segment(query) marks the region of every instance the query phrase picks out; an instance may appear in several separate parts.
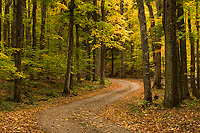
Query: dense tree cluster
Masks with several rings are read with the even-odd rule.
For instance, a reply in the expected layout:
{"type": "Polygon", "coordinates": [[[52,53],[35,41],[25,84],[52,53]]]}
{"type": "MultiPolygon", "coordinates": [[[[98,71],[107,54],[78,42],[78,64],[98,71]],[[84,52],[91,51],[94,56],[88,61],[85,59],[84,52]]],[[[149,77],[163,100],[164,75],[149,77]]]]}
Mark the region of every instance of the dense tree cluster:
{"type": "Polygon", "coordinates": [[[136,0],[132,1],[126,0],[115,1],[111,0],[83,0],[72,0],[68,1],[64,0],[0,0],[0,60],[0,79],[14,82],[14,101],[19,102],[22,100],[20,94],[22,90],[21,83],[29,80],[33,81],[36,79],[65,79],[63,93],[68,95],[73,87],[74,83],[79,83],[83,80],[90,80],[95,81],[99,80],[102,85],[105,85],[105,76],[114,76],[122,78],[139,78],[143,71],[144,88],[145,90],[144,99],[152,103],[151,84],[151,76],[153,79],[153,88],[162,89],[161,78],[165,79],[165,106],[170,107],[178,106],[182,100],[189,97],[189,87],[191,88],[193,96],[200,97],[199,84],[199,6],[199,0],[190,0],[186,1],[178,0],[136,0]]]}

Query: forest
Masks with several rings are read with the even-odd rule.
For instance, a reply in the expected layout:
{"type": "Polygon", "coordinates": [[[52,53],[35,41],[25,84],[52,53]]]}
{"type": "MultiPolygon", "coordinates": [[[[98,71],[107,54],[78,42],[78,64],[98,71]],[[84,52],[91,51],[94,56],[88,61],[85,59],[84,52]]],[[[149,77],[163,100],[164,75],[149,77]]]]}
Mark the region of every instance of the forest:
{"type": "MultiPolygon", "coordinates": [[[[116,122],[116,118],[120,117],[121,122],[120,127],[124,127],[128,130],[145,132],[150,131],[178,132],[195,131],[200,131],[200,98],[199,35],[199,21],[200,17],[199,0],[0,0],[0,118],[0,132],[43,132],[38,126],[37,113],[58,105],[61,105],[112,91],[117,88],[124,87],[120,82],[126,82],[129,87],[138,88],[138,90],[130,93],[132,97],[120,103],[120,99],[115,105],[109,103],[108,107],[102,109],[99,113],[103,118],[116,122]],[[137,119],[145,119],[140,126],[128,123],[133,116],[137,119]],[[149,124],[146,115],[150,112],[155,114],[154,124],[149,124]],[[32,119],[27,127],[21,124],[28,119],[32,119]],[[129,112],[129,116],[121,116],[125,111],[129,112]],[[18,125],[13,129],[13,121],[18,125]],[[142,129],[145,124],[149,125],[148,128],[142,129]],[[130,82],[136,83],[142,86],[133,85],[130,82]],[[180,123],[173,127],[176,122],[180,123]],[[117,113],[108,112],[112,110],[117,113]],[[161,125],[155,123],[159,123],[161,120],[161,125]],[[157,109],[159,113],[155,113],[157,109]],[[170,119],[173,119],[170,124],[170,119]]],[[[81,129],[79,130],[88,132],[91,130],[81,129]]],[[[58,132],[53,129],[48,131],[58,132]]],[[[59,123],[56,127],[60,127],[59,123]]]]}

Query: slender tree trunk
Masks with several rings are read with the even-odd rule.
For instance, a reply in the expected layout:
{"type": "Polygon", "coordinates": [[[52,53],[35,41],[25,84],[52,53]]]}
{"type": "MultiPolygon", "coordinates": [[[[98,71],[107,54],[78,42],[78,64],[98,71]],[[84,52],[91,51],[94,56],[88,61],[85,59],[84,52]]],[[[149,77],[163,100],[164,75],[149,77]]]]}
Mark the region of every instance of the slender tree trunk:
{"type": "Polygon", "coordinates": [[[71,68],[72,62],[73,50],[74,40],[73,33],[74,17],[74,0],[71,0],[70,11],[70,15],[69,30],[69,41],[68,56],[67,67],[67,71],[65,77],[64,89],[63,93],[69,95],[70,93],[70,82],[71,68]]]}
{"type": "Polygon", "coordinates": [[[8,18],[7,20],[8,15],[7,17],[8,13],[8,0],[5,0],[5,7],[4,16],[4,20],[3,27],[4,25],[3,30],[4,28],[3,36],[3,40],[5,47],[8,47],[7,42],[7,31],[8,27],[7,22],[8,18]]]}
{"type": "Polygon", "coordinates": [[[16,19],[17,10],[17,6],[16,8],[17,2],[16,4],[15,0],[13,0],[13,19],[12,26],[11,37],[12,35],[11,40],[11,45],[12,47],[16,47],[16,21],[17,17],[16,19]]]}
{"type": "MultiPolygon", "coordinates": [[[[159,36],[160,35],[156,35],[154,36],[153,37],[153,38],[151,42],[151,45],[153,53],[154,65],[154,78],[153,87],[158,88],[156,89],[161,89],[161,40],[159,36]]],[[[152,20],[151,23],[151,32],[153,32],[152,29],[156,27],[153,13],[153,9],[149,2],[146,0],[145,0],[146,2],[147,8],[148,6],[150,16],[152,20]]],[[[159,14],[159,13],[161,9],[158,6],[157,10],[157,14],[159,14]]],[[[157,15],[157,19],[158,18],[161,16],[159,15],[157,15]]],[[[155,34],[159,34],[158,32],[155,34]]]]}
{"type": "Polygon", "coordinates": [[[79,33],[79,26],[80,25],[76,24],[76,50],[77,50],[76,54],[76,58],[77,72],[77,76],[76,74],[77,78],[77,82],[80,83],[81,83],[81,79],[80,68],[79,64],[80,62],[79,56],[79,52],[78,52],[80,48],[80,44],[79,37],[80,36],[79,33]]]}
{"type": "MultiPolygon", "coordinates": [[[[0,0],[0,42],[1,44],[2,33],[1,35],[2,31],[2,18],[1,20],[2,16],[2,0],[0,0]]],[[[0,51],[1,51],[1,50],[0,49],[0,51]]]]}
{"type": "Polygon", "coordinates": [[[36,23],[37,23],[36,19],[36,15],[37,5],[37,1],[35,0],[33,0],[33,6],[32,17],[33,21],[32,30],[32,36],[33,42],[32,46],[35,51],[36,49],[37,38],[36,27],[36,23]]]}
{"type": "Polygon", "coordinates": [[[196,58],[197,62],[197,88],[196,88],[198,92],[196,96],[199,98],[200,98],[200,74],[199,59],[199,13],[198,15],[199,6],[198,8],[199,4],[198,0],[196,0],[196,22],[197,36],[197,41],[196,39],[197,47],[197,53],[195,54],[197,54],[196,58]]]}
{"type": "Polygon", "coordinates": [[[194,41],[194,36],[192,32],[191,25],[190,10],[188,13],[188,25],[189,33],[189,37],[191,48],[191,60],[190,64],[191,62],[190,66],[191,64],[190,71],[190,82],[193,96],[196,96],[197,92],[195,82],[195,48],[194,43],[195,39],[194,41]]]}
{"type": "MultiPolygon", "coordinates": [[[[97,71],[96,68],[96,54],[97,56],[96,52],[97,54],[97,50],[96,47],[93,51],[93,81],[97,81],[97,77],[96,72],[97,71]]],[[[97,11],[96,9],[93,13],[93,19],[95,23],[95,27],[97,30],[96,22],[98,21],[97,16],[97,11]]],[[[95,34],[94,37],[93,44],[96,45],[97,43],[97,38],[95,34]]],[[[93,3],[96,8],[97,6],[97,0],[93,0],[93,3]]]]}
{"type": "Polygon", "coordinates": [[[10,37],[9,39],[10,32],[10,28],[9,13],[9,8],[12,3],[12,1],[10,0],[6,0],[5,3],[5,11],[4,26],[4,39],[5,47],[10,47],[10,39],[9,41],[10,37]]]}
{"type": "Polygon", "coordinates": [[[40,43],[40,48],[41,50],[44,49],[45,41],[45,30],[46,16],[47,6],[45,2],[46,1],[42,1],[42,9],[41,7],[42,13],[42,19],[41,28],[40,43]]]}
{"type": "MultiPolygon", "coordinates": [[[[152,31],[155,26],[155,22],[154,18],[155,20],[153,13],[153,9],[149,2],[146,0],[145,1],[149,11],[149,14],[151,19],[151,23],[150,32],[154,32],[152,31]]],[[[155,39],[154,38],[149,42],[151,43],[151,47],[153,55],[154,67],[155,70],[155,59],[156,61],[155,56],[155,47],[154,43],[155,39]]],[[[154,73],[154,79],[155,77],[155,71],[154,73]]]]}
{"type": "Polygon", "coordinates": [[[164,105],[167,107],[171,108],[179,106],[178,87],[177,80],[178,82],[178,77],[177,69],[178,71],[177,65],[178,51],[177,53],[178,46],[176,40],[176,0],[164,0],[164,23],[165,41],[165,58],[166,56],[165,67],[166,71],[165,76],[165,90],[164,105]]]}
{"type": "Polygon", "coordinates": [[[140,24],[141,41],[142,45],[141,44],[142,49],[142,53],[143,69],[143,74],[144,90],[144,100],[149,101],[147,102],[152,102],[152,98],[151,87],[150,78],[149,61],[149,51],[148,42],[147,33],[146,22],[144,6],[143,0],[135,0],[137,1],[138,9],[138,16],[140,24]]]}
{"type": "Polygon", "coordinates": [[[178,22],[177,26],[178,30],[183,34],[178,35],[181,36],[181,39],[177,39],[179,40],[180,48],[180,74],[181,92],[179,93],[179,97],[181,98],[180,100],[184,99],[188,97],[189,97],[188,85],[187,72],[187,61],[186,44],[186,38],[184,34],[186,33],[186,28],[184,24],[185,24],[183,16],[184,16],[184,12],[182,2],[179,1],[177,5],[178,15],[177,17],[180,19],[181,17],[182,19],[179,21],[178,22]]]}
{"type": "Polygon", "coordinates": [[[28,0],[28,4],[27,15],[26,14],[28,21],[26,28],[26,45],[29,46],[30,46],[31,38],[31,19],[30,6],[30,0],[28,0]]]}
{"type": "MultiPolygon", "coordinates": [[[[123,42],[120,44],[122,45],[121,58],[121,67],[120,76],[121,78],[125,78],[125,43],[123,42]]],[[[120,14],[123,15],[124,13],[124,0],[120,0],[120,14]]]]}
{"type": "MultiPolygon", "coordinates": [[[[91,71],[90,73],[91,67],[90,68],[91,64],[91,61],[90,63],[91,55],[91,46],[89,42],[89,38],[88,37],[86,43],[87,41],[86,45],[87,43],[87,54],[89,61],[87,61],[87,71],[86,80],[91,80],[91,71]]],[[[89,29],[87,30],[89,31],[89,29]]],[[[89,33],[90,32],[88,32],[88,33],[89,33]]]]}
{"type": "MultiPolygon", "coordinates": [[[[17,12],[16,17],[16,43],[15,48],[19,49],[18,51],[17,49],[14,55],[15,57],[15,67],[16,67],[18,72],[21,72],[21,54],[22,50],[21,52],[22,44],[22,2],[24,1],[20,0],[17,0],[15,4],[17,4],[16,7],[17,12]]],[[[16,102],[20,102],[21,100],[21,78],[16,78],[18,79],[14,79],[14,101],[16,102]]]]}
{"type": "MultiPolygon", "coordinates": [[[[100,84],[105,85],[105,47],[104,40],[101,40],[101,70],[100,75],[101,77],[100,84]]],[[[102,17],[102,21],[105,21],[105,8],[104,10],[105,6],[105,0],[101,0],[101,9],[102,17]]]]}
{"type": "Polygon", "coordinates": [[[100,66],[101,62],[101,47],[99,47],[97,48],[96,59],[96,66],[95,66],[97,78],[100,79],[101,75],[100,77],[101,73],[100,75],[101,71],[100,73],[101,69],[101,64],[100,66]]]}
{"type": "Polygon", "coordinates": [[[112,67],[111,65],[112,69],[111,72],[111,76],[114,77],[114,48],[111,49],[112,59],[112,67]]]}
{"type": "MultiPolygon", "coordinates": [[[[131,62],[135,62],[134,55],[133,56],[134,50],[134,46],[135,45],[131,44],[131,62]]],[[[131,75],[133,73],[134,69],[134,65],[135,67],[134,63],[131,67],[131,75]]]]}

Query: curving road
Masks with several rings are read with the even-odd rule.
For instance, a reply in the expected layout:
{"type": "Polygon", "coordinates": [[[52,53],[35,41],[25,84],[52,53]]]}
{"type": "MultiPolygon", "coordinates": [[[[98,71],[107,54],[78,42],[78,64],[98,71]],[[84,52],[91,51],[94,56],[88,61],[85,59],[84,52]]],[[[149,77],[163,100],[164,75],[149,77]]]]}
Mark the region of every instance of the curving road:
{"type": "Polygon", "coordinates": [[[103,133],[107,132],[111,133],[127,133],[131,132],[127,130],[105,120],[98,115],[98,111],[103,107],[107,105],[115,102],[120,99],[124,97],[128,94],[142,87],[138,84],[133,82],[127,81],[120,79],[110,79],[111,82],[116,82],[122,85],[121,86],[121,87],[113,91],[98,95],[88,98],[70,103],[55,107],[45,110],[43,114],[42,113],[38,122],[39,124],[46,132],[51,133],[103,133]]]}

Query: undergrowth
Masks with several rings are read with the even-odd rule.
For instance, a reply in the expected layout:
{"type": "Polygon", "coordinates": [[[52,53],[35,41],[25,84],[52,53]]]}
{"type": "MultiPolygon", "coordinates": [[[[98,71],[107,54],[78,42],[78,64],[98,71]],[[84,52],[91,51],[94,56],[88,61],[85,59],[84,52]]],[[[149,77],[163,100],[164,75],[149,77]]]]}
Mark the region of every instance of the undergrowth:
{"type": "MultiPolygon", "coordinates": [[[[6,80],[1,80],[0,89],[0,112],[11,111],[12,111],[24,108],[30,108],[34,106],[38,106],[40,103],[45,101],[50,102],[55,100],[51,100],[55,98],[63,97],[62,92],[63,94],[63,87],[64,89],[63,82],[65,81],[54,79],[50,80],[44,79],[37,79],[33,80],[22,80],[21,102],[22,103],[14,103],[13,88],[13,82],[5,81],[6,80]]],[[[99,80],[94,82],[82,80],[82,82],[81,83],[77,83],[71,88],[71,92],[70,97],[78,96],[79,94],[91,91],[94,91],[102,88],[103,86],[100,85],[100,81],[99,80]]],[[[107,78],[105,87],[106,86],[110,85],[111,83],[107,78]]]]}

